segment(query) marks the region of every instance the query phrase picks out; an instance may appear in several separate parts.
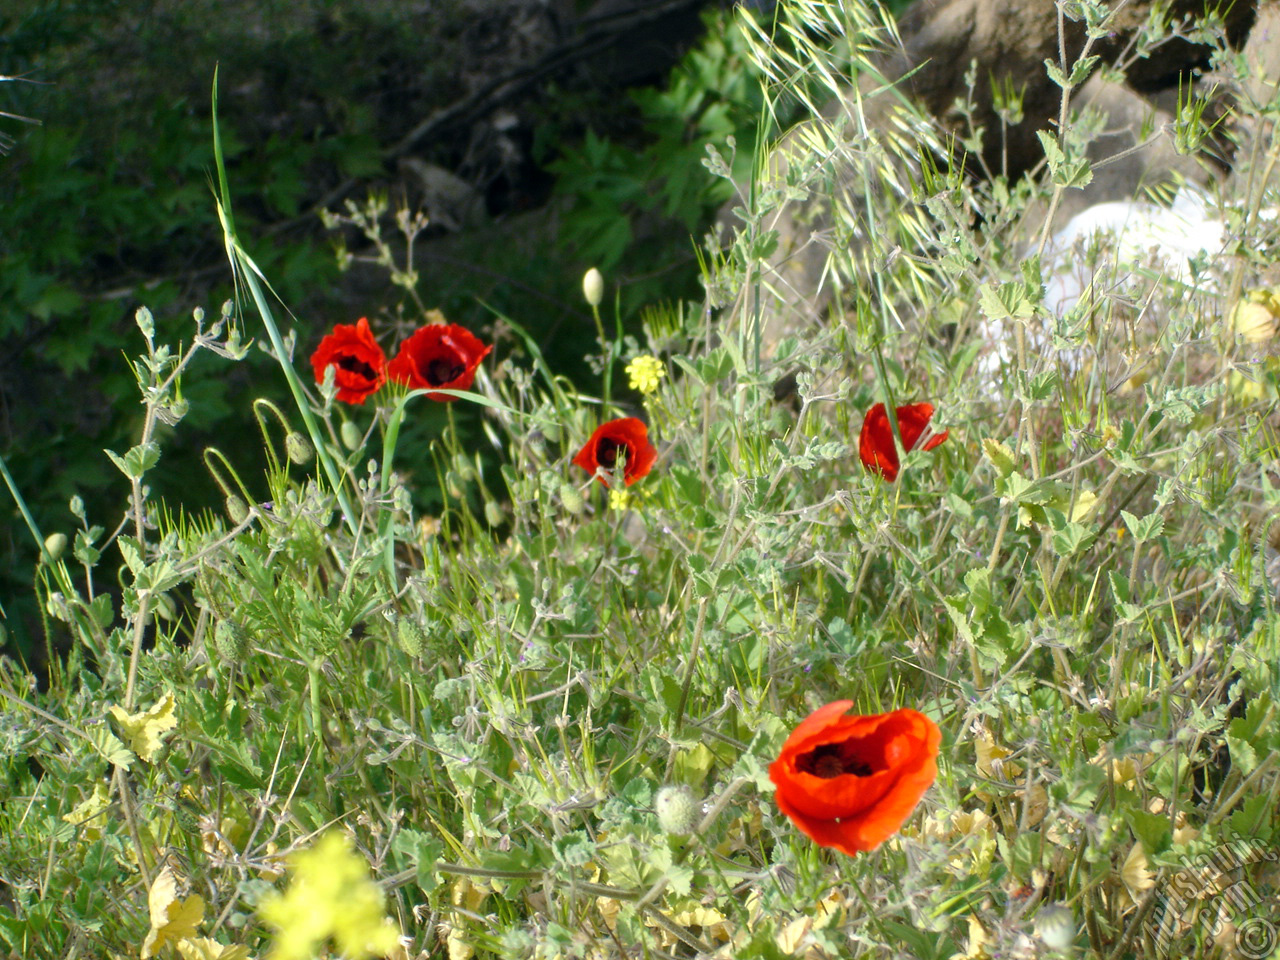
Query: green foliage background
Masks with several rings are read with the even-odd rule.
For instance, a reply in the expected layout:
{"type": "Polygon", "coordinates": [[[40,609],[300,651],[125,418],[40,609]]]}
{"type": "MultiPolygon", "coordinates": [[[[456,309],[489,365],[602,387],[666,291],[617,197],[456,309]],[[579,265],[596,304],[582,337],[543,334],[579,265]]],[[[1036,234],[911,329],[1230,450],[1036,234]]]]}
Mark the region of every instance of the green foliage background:
{"type": "MultiPolygon", "coordinates": [[[[470,12],[459,4],[333,3],[71,3],[24,0],[0,10],[0,63],[7,74],[40,82],[0,83],[0,110],[40,120],[40,127],[0,119],[17,143],[0,162],[0,328],[4,414],[0,442],[42,528],[68,529],[67,499],[78,493],[97,511],[117,497],[101,449],[125,449],[135,441],[142,421],[131,378],[119,360],[133,332],[132,313],[141,300],[152,307],[162,336],[175,341],[187,335],[187,303],[217,304],[231,294],[223,252],[213,236],[208,85],[216,64],[223,78],[223,149],[240,198],[239,218],[256,258],[296,318],[298,356],[304,359],[331,324],[394,309],[394,299],[363,281],[348,285],[312,205],[354,177],[353,200],[390,183],[385,151],[413,123],[461,95],[454,56],[470,12]]],[[[640,89],[619,101],[617,92],[553,87],[533,105],[530,188],[540,212],[503,215],[439,246],[421,272],[421,296],[455,321],[483,330],[499,311],[517,314],[568,376],[591,382],[579,343],[594,329],[577,290],[583,269],[600,264],[621,294],[623,325],[633,330],[641,303],[697,295],[694,245],[728,192],[700,163],[706,141],[722,144],[735,131],[749,165],[760,96],[724,13],[714,13],[706,37],[662,87],[640,89]]],[[[185,387],[194,412],[168,448],[178,467],[157,480],[157,491],[218,504],[221,494],[198,463],[198,452],[211,442],[262,467],[244,412],[246,397],[284,398],[279,382],[257,351],[227,376],[210,376],[206,356],[196,358],[185,387]]],[[[29,546],[16,514],[0,528],[0,549],[8,559],[0,583],[19,650],[30,656],[29,546]]],[[[424,158],[452,168],[465,147],[454,139],[422,145],[424,158]]],[[[424,505],[440,501],[434,479],[426,476],[417,494],[424,505]]],[[[409,441],[435,434],[440,424],[427,419],[411,426],[409,441]]]]}

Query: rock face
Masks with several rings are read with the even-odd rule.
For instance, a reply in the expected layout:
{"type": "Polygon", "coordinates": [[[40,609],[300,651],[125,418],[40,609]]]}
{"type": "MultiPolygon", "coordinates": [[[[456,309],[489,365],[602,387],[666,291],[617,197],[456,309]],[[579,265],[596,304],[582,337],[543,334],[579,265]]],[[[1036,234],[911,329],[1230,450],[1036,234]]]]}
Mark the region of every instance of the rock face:
{"type": "MultiPolygon", "coordinates": [[[[1100,58],[1086,82],[1073,90],[1069,103],[1071,122],[1095,131],[1086,151],[1094,176],[1086,188],[1063,191],[1053,221],[1060,225],[1091,204],[1133,198],[1144,187],[1183,181],[1203,187],[1214,177],[1230,174],[1231,145],[1224,140],[1204,142],[1195,155],[1176,149],[1173,132],[1179,97],[1212,89],[1198,76],[1209,64],[1211,48],[1193,28],[1196,15],[1204,16],[1205,0],[1173,0],[1155,36],[1173,37],[1153,47],[1141,41],[1157,4],[1154,0],[1109,0],[1115,11],[1105,34],[1090,42],[1086,22],[1068,19],[1051,0],[916,0],[898,20],[901,44],[881,59],[882,77],[864,78],[858,91],[868,130],[889,131],[901,120],[894,97],[872,93],[888,79],[924,107],[945,139],[982,145],[974,156],[955,155],[968,176],[987,177],[1005,172],[1012,182],[1043,164],[1045,157],[1038,131],[1056,131],[1062,107],[1062,89],[1050,79],[1045,61],[1070,68],[1084,53],[1100,58]],[[993,90],[1021,91],[1021,122],[1003,123],[993,90]],[[966,111],[957,103],[968,96],[972,104],[966,111]]],[[[832,217],[812,201],[800,200],[779,212],[771,223],[780,238],[765,275],[774,289],[793,290],[785,302],[761,306],[765,344],[813,324],[830,306],[833,287],[827,258],[832,217]]],[[[1258,102],[1270,102],[1277,94],[1275,80],[1280,71],[1280,0],[1234,0],[1221,16],[1224,36],[1263,76],[1246,92],[1258,102]]],[[[780,164],[787,161],[803,133],[785,136],[777,149],[780,164]]],[[[1036,229],[1047,211],[1030,211],[1023,221],[1029,233],[1036,229]]],[[[1213,104],[1205,118],[1211,122],[1227,109],[1213,104]]],[[[854,97],[823,111],[833,117],[854,97]]],[[[1250,137],[1250,130],[1235,130],[1237,141],[1250,137]]],[[[850,180],[863,174],[850,169],[850,180]]]]}
{"type": "MultiPolygon", "coordinates": [[[[971,64],[977,63],[974,123],[993,133],[1001,128],[991,93],[992,83],[1007,80],[1023,90],[1023,122],[1008,131],[1008,173],[1013,178],[1037,164],[1044,155],[1035,132],[1047,128],[1060,112],[1061,90],[1048,76],[1044,61],[1075,63],[1086,46],[1086,23],[1060,17],[1057,5],[1047,0],[916,0],[899,20],[903,50],[885,66],[890,80],[908,76],[906,86],[928,111],[957,133],[968,134],[953,104],[965,90],[964,76],[971,64]]],[[[1188,82],[1191,70],[1208,65],[1209,47],[1177,38],[1161,44],[1140,60],[1129,54],[1156,4],[1153,0],[1135,0],[1118,6],[1108,36],[1093,43],[1088,52],[1124,72],[1126,89],[1138,96],[1157,96],[1188,82]]],[[[1236,0],[1223,16],[1228,40],[1237,46],[1246,39],[1257,15],[1257,0],[1236,0]]],[[[1203,13],[1204,0],[1180,0],[1169,5],[1168,22],[1177,23],[1203,13]]],[[[999,137],[987,135],[982,156],[991,170],[1000,169],[1002,145],[999,137]]],[[[1140,107],[1140,100],[1110,92],[1107,99],[1121,107],[1127,121],[1140,107]]]]}

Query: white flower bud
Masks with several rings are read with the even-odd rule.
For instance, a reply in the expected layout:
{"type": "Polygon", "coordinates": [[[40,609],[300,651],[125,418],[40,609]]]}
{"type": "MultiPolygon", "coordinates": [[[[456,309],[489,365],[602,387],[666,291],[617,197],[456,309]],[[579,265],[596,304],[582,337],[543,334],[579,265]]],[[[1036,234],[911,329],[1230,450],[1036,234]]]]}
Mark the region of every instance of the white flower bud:
{"type": "Polygon", "coordinates": [[[591,267],[583,276],[582,284],[584,297],[589,305],[597,308],[602,301],[604,286],[603,276],[597,268],[591,267]]]}

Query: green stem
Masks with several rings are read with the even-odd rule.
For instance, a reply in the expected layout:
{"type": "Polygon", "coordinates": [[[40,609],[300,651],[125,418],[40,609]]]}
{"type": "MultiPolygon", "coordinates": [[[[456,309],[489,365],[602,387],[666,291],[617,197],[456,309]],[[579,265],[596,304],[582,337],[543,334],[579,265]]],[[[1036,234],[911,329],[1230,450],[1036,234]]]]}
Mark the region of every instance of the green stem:
{"type": "Polygon", "coordinates": [[[342,478],[327,450],[324,439],[296,372],[291,363],[272,313],[257,279],[261,272],[242,247],[236,234],[217,118],[218,94],[216,68],[212,96],[212,111],[215,164],[218,181],[217,213],[223,228],[224,242],[235,276],[246,284],[270,338],[274,353],[281,367],[296,405],[301,415],[323,470],[330,483],[349,530],[353,533],[358,529],[358,519],[346,495],[342,478]]]}
{"type": "Polygon", "coordinates": [[[62,562],[52,557],[45,545],[45,540],[16,484],[7,468],[4,458],[0,454],[0,472],[38,548],[41,558],[54,573],[64,594],[70,599],[77,596],[62,562]]]}

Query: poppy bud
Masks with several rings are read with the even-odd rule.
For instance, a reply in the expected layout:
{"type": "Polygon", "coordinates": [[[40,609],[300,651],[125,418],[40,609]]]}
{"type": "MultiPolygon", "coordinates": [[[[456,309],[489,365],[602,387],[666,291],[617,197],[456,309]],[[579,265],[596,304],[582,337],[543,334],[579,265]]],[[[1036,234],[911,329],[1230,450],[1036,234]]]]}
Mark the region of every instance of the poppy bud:
{"type": "Polygon", "coordinates": [[[504,514],[500,506],[495,501],[489,501],[485,503],[484,512],[486,520],[490,526],[499,526],[505,519],[504,514]]]}
{"type": "Polygon", "coordinates": [[[461,500],[464,496],[464,488],[460,477],[455,471],[451,470],[446,473],[445,482],[446,490],[451,497],[461,500]]]}
{"type": "Polygon", "coordinates": [[[582,494],[577,487],[567,481],[560,484],[559,493],[560,501],[565,510],[569,513],[576,516],[581,514],[584,508],[584,500],[582,494]]]}
{"type": "Polygon", "coordinates": [[[168,621],[172,621],[176,619],[177,613],[173,600],[165,593],[155,594],[151,597],[151,609],[157,619],[168,621]]]}
{"type": "Polygon", "coordinates": [[[685,835],[692,831],[696,823],[698,812],[697,805],[691,789],[686,785],[669,785],[661,788],[656,795],[654,804],[659,823],[665,833],[673,835],[685,835]]]}
{"type": "Polygon", "coordinates": [[[285,447],[288,459],[297,466],[305,466],[314,457],[314,448],[306,436],[299,432],[293,431],[286,436],[285,447]]]}
{"type": "Polygon", "coordinates": [[[1034,927],[1036,934],[1046,947],[1061,954],[1067,952],[1073,944],[1075,933],[1075,921],[1072,913],[1067,907],[1053,902],[1041,908],[1035,918],[1034,927]]]}
{"type": "Polygon", "coordinates": [[[56,532],[47,537],[44,542],[44,548],[49,557],[53,561],[58,561],[64,554],[68,544],[68,538],[64,533],[56,532]]]}
{"type": "Polygon", "coordinates": [[[225,500],[225,507],[227,515],[234,525],[239,525],[245,522],[248,517],[248,507],[241,497],[235,494],[229,494],[225,500]]]}
{"type": "Polygon", "coordinates": [[[363,443],[363,434],[357,425],[351,421],[344,421],[340,428],[340,438],[343,444],[348,450],[353,451],[360,449],[363,443]]]}
{"type": "Polygon", "coordinates": [[[214,632],[214,647],[219,659],[229,663],[235,663],[241,661],[248,651],[248,637],[243,627],[231,620],[221,620],[216,624],[214,632]]]}
{"type": "Polygon", "coordinates": [[[584,275],[582,281],[583,294],[586,301],[592,307],[598,307],[602,300],[604,283],[602,275],[597,268],[591,267],[584,275]]]}
{"type": "Polygon", "coordinates": [[[422,657],[426,649],[427,636],[424,630],[413,618],[405,617],[399,620],[397,624],[397,638],[399,646],[408,655],[414,658],[422,657]]]}
{"type": "Polygon", "coordinates": [[[475,471],[471,463],[463,453],[457,453],[454,459],[454,467],[459,477],[464,481],[469,482],[475,479],[475,471]]]}

